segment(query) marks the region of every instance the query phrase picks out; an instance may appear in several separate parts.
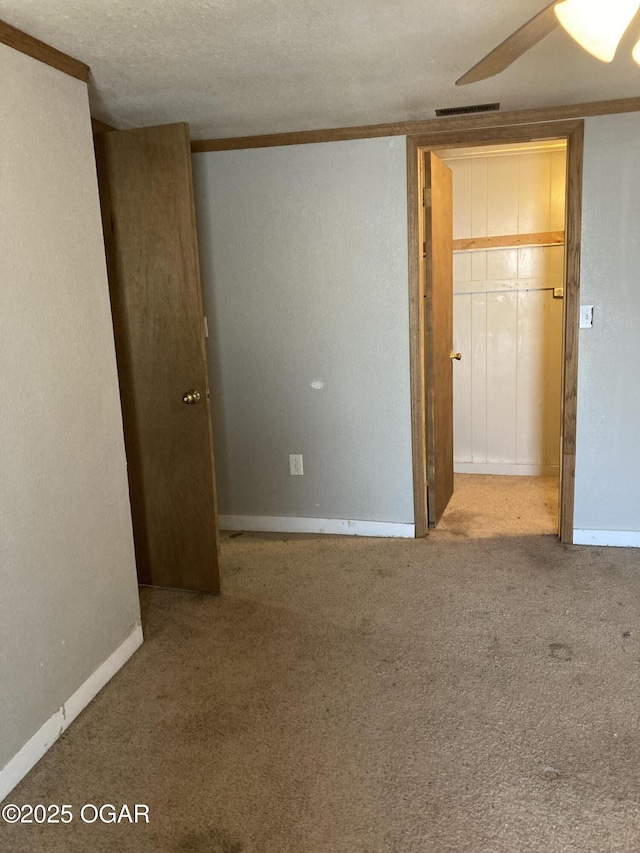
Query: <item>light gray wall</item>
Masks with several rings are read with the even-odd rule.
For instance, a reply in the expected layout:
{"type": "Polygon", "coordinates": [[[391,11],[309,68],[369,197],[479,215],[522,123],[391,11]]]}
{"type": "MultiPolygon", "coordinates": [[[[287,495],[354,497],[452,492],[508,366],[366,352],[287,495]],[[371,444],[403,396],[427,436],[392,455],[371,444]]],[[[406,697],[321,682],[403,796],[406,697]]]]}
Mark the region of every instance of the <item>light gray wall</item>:
{"type": "Polygon", "coordinates": [[[0,44],[0,400],[0,769],[132,632],[140,622],[120,408],[86,84],[0,44]]]}
{"type": "Polygon", "coordinates": [[[217,476],[221,514],[312,517],[413,523],[410,419],[405,138],[392,138],[198,154],[193,159],[204,296],[210,331],[208,346],[212,390],[217,476]],[[304,477],[289,476],[288,453],[304,454],[304,477]]]}
{"type": "MultiPolygon", "coordinates": [[[[226,514],[311,516],[412,522],[410,444],[404,137],[195,155],[194,162],[204,290],[212,335],[209,346],[221,511],[226,514]],[[288,477],[287,453],[305,453],[305,478],[288,477]],[[309,387],[316,378],[326,383],[322,392],[309,387]]],[[[636,326],[640,316],[640,169],[636,145],[640,134],[640,113],[586,119],[581,281],[581,303],[595,305],[594,328],[580,332],[575,528],[581,529],[640,531],[640,455],[637,449],[640,418],[640,335],[636,326]]]]}
{"type": "Polygon", "coordinates": [[[579,349],[579,388],[577,436],[575,527],[581,529],[640,531],[640,113],[589,118],[585,122],[585,141],[581,274],[581,304],[594,304],[594,328],[580,330],[579,349]]]}

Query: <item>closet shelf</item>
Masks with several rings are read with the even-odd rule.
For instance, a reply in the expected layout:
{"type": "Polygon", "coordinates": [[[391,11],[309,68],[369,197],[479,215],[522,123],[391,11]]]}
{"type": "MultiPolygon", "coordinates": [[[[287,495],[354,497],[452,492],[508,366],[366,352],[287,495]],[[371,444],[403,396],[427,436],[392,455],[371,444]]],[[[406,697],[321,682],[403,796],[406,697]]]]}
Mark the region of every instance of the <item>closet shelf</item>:
{"type": "Polygon", "coordinates": [[[539,247],[564,245],[565,237],[565,231],[544,232],[458,239],[453,241],[453,252],[461,252],[531,246],[539,247]]]}

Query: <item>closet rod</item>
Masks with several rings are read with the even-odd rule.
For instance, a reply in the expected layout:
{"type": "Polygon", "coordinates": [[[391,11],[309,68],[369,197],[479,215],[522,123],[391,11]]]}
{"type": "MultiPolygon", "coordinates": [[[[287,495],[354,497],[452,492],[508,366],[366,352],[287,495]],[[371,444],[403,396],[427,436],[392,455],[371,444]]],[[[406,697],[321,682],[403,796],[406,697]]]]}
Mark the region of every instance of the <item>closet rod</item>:
{"type": "Polygon", "coordinates": [[[563,287],[546,287],[534,288],[522,287],[520,288],[506,288],[487,290],[465,291],[454,291],[453,296],[470,295],[495,294],[502,293],[537,292],[551,291],[554,292],[554,298],[563,298],[563,294],[556,296],[555,291],[563,290],[563,287]]]}

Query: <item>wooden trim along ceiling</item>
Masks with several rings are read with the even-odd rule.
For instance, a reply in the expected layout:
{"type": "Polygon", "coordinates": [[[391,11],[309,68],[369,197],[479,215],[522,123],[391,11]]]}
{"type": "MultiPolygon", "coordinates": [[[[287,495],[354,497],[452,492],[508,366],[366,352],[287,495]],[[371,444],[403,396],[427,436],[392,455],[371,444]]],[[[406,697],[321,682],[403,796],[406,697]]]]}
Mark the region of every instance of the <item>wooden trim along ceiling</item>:
{"type": "Polygon", "coordinates": [[[88,65],[15,28],[0,20],[0,43],[4,44],[86,83],[89,83],[90,69],[88,65]]]}
{"type": "Polygon", "coordinates": [[[461,132],[476,129],[487,129],[517,125],[580,119],[590,116],[640,111],[640,97],[639,97],[501,113],[497,112],[477,115],[365,126],[361,126],[231,138],[207,139],[192,141],[191,148],[193,153],[326,142],[401,135],[410,136],[448,131],[461,132]]]}
{"type": "Polygon", "coordinates": [[[584,121],[550,123],[541,128],[540,124],[454,131],[407,137],[408,241],[411,405],[415,526],[416,538],[428,533],[427,494],[426,371],[425,358],[425,285],[422,262],[423,212],[420,195],[422,152],[433,149],[525,142],[543,138],[567,140],[567,176],[565,230],[566,245],[565,253],[564,309],[561,438],[561,471],[559,513],[559,538],[564,543],[573,543],[578,361],[578,340],[583,143],[584,121]]]}

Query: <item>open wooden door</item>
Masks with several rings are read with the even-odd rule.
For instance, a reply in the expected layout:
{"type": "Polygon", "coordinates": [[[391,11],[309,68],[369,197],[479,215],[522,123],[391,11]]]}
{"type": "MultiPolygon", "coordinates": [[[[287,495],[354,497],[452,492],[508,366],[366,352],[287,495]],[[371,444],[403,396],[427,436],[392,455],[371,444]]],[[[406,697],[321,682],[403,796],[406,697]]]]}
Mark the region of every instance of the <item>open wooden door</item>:
{"type": "Polygon", "coordinates": [[[424,196],[425,330],[426,338],[425,349],[427,456],[427,495],[429,527],[436,527],[453,493],[453,255],[453,222],[452,171],[432,152],[426,151],[424,157],[424,196]]]}
{"type": "Polygon", "coordinates": [[[96,150],[127,457],[138,575],[141,584],[215,593],[220,591],[218,536],[210,409],[188,128],[184,123],[166,126],[104,133],[96,136],[96,150]]]}

